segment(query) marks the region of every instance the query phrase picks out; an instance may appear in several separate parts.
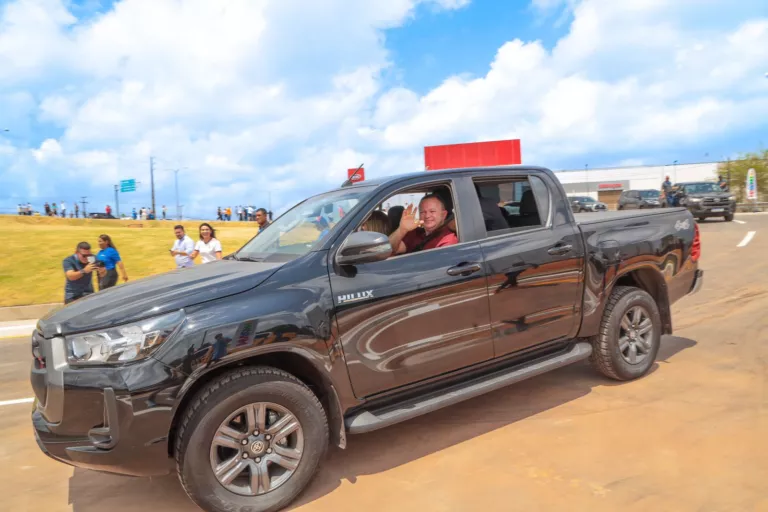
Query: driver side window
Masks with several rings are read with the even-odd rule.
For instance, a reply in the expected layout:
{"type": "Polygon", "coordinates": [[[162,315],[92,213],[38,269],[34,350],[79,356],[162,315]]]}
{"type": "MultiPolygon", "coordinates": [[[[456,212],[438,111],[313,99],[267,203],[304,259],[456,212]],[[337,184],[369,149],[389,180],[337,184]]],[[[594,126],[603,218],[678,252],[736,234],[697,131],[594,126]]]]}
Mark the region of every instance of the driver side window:
{"type": "Polygon", "coordinates": [[[422,185],[418,187],[399,191],[380,202],[354,231],[372,231],[387,235],[393,245],[393,256],[437,248],[458,243],[459,231],[454,215],[454,197],[452,184],[440,184],[422,185]]]}

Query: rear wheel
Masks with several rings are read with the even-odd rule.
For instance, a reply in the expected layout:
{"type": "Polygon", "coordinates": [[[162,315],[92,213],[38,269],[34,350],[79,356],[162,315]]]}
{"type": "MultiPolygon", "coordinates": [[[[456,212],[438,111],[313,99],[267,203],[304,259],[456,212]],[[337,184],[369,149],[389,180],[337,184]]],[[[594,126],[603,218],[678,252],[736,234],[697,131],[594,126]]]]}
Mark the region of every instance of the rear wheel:
{"type": "Polygon", "coordinates": [[[656,303],[647,292],[633,287],[616,287],[610,297],[603,315],[599,334],[592,338],[593,351],[590,360],[594,367],[605,376],[622,381],[636,379],[646,374],[654,363],[660,345],[661,329],[661,317],[656,303]]]}
{"type": "Polygon", "coordinates": [[[191,499],[206,511],[266,512],[279,510],[289,504],[311,480],[326,450],[328,442],[328,428],[326,415],[316,396],[302,383],[288,373],[269,367],[237,369],[212,382],[197,394],[183,415],[176,442],[177,469],[183,487],[191,499]]]}

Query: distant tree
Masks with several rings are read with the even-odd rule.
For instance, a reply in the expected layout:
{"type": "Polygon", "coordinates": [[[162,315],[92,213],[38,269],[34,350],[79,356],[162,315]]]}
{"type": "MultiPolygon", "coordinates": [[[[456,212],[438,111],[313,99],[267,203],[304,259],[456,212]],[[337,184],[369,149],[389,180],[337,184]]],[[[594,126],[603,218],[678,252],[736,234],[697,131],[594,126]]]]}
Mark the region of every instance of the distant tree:
{"type": "Polygon", "coordinates": [[[757,152],[753,152],[740,155],[738,159],[732,160],[728,160],[719,164],[717,173],[729,182],[730,189],[736,196],[739,203],[746,202],[746,179],[749,168],[754,168],[756,173],[758,193],[758,201],[764,201],[768,196],[768,150],[764,150],[757,152]]]}

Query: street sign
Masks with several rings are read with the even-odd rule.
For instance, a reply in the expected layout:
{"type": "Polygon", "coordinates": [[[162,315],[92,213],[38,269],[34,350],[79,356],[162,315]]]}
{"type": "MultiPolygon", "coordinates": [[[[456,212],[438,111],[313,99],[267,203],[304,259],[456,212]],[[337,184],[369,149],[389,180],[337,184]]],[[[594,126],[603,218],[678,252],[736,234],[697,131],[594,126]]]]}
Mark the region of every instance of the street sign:
{"type": "Polygon", "coordinates": [[[135,179],[130,179],[126,180],[121,180],[120,183],[120,192],[132,192],[136,190],[136,183],[135,179]]]}
{"type": "Polygon", "coordinates": [[[352,182],[360,182],[365,180],[365,172],[364,168],[355,168],[353,169],[348,169],[348,179],[351,179],[352,182]],[[355,174],[356,170],[358,172],[355,174]]]}
{"type": "Polygon", "coordinates": [[[756,173],[754,168],[750,168],[747,175],[746,182],[746,199],[752,201],[757,201],[758,195],[756,173]]]}

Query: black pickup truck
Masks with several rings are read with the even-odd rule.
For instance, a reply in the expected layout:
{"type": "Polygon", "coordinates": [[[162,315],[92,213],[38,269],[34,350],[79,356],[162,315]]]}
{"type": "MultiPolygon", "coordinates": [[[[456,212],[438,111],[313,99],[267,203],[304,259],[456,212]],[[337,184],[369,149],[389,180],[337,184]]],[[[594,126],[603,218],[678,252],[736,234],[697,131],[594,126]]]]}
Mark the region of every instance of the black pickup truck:
{"type": "Polygon", "coordinates": [[[726,222],[732,221],[736,210],[736,198],[734,194],[721,188],[717,183],[711,182],[691,182],[677,184],[678,189],[677,196],[679,205],[688,209],[694,217],[701,221],[707,218],[714,217],[723,217],[726,222]]]}
{"type": "Polygon", "coordinates": [[[186,492],[203,509],[213,511],[272,511],[288,505],[312,479],[330,443],[344,449],[347,436],[386,427],[587,358],[599,372],[612,379],[629,380],[644,376],[654,362],[663,335],[672,333],[671,304],[701,286],[699,230],[690,213],[682,208],[576,216],[554,173],[539,167],[497,167],[420,173],[352,184],[308,199],[286,212],[239,250],[220,261],[139,280],[86,297],[46,316],[33,331],[31,381],[36,398],[31,420],[40,448],[52,458],[79,467],[137,476],[165,474],[175,468],[186,492]],[[412,228],[416,216],[395,206],[426,193],[418,216],[424,224],[405,254],[397,254],[401,235],[412,228]],[[382,233],[370,220],[384,216],[393,223],[382,233]]]}

